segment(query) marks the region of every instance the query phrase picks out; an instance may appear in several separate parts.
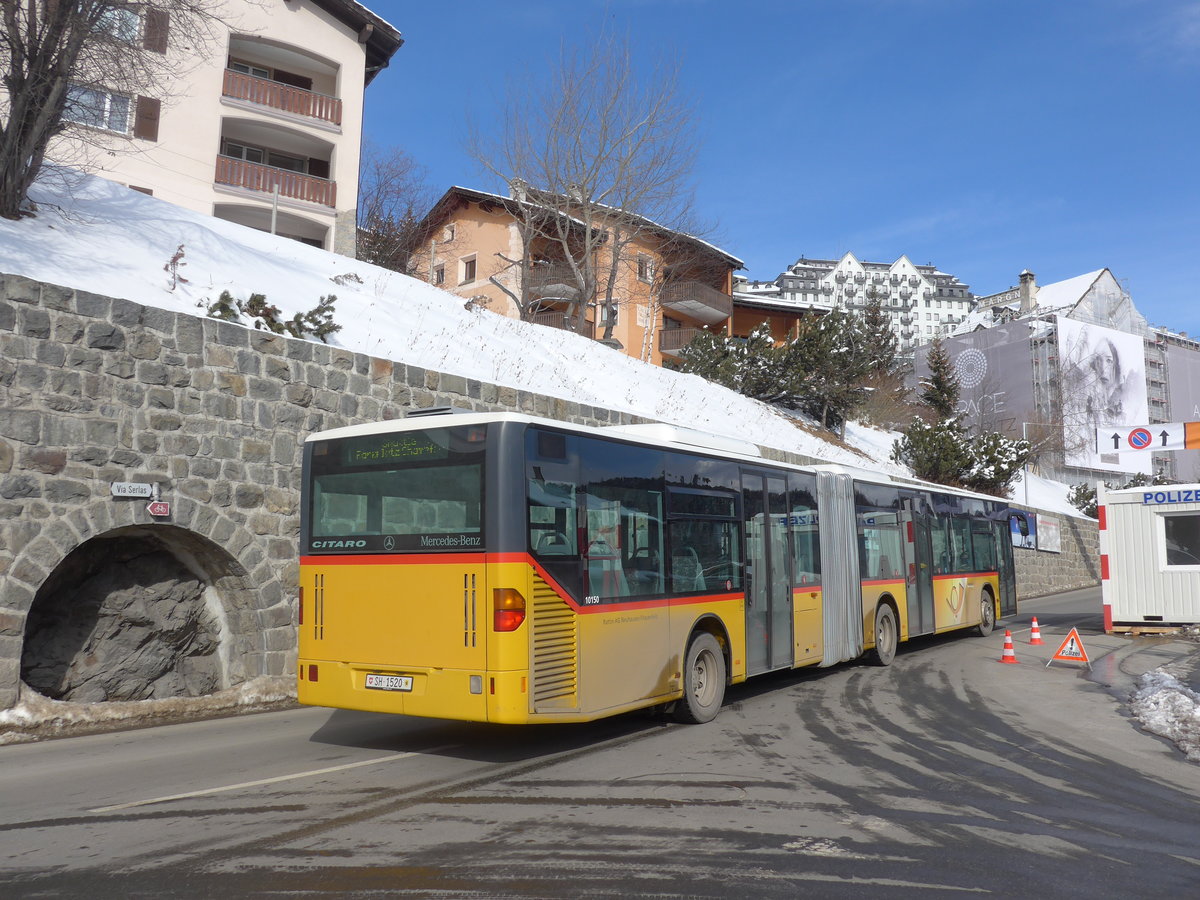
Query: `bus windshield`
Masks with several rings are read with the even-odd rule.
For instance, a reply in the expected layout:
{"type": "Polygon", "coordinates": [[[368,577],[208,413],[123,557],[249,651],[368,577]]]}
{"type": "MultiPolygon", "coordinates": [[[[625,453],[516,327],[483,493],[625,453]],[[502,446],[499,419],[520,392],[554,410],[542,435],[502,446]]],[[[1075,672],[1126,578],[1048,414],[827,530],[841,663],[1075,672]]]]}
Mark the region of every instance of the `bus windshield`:
{"type": "Polygon", "coordinates": [[[483,477],[486,428],[481,425],[362,436],[315,442],[312,448],[312,489],[309,496],[307,547],[309,552],[363,552],[370,553],[479,550],[483,548],[483,477]]]}

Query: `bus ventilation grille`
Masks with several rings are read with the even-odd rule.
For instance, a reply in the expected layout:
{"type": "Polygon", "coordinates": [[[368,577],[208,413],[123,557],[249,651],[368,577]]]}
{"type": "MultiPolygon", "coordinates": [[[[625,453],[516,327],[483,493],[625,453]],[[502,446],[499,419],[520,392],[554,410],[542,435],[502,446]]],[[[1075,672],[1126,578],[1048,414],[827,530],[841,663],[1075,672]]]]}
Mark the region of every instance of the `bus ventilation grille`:
{"type": "Polygon", "coordinates": [[[534,576],[533,623],[532,697],[535,711],[551,709],[572,709],[577,707],[578,662],[577,657],[577,620],[574,611],[541,578],[534,576]]]}

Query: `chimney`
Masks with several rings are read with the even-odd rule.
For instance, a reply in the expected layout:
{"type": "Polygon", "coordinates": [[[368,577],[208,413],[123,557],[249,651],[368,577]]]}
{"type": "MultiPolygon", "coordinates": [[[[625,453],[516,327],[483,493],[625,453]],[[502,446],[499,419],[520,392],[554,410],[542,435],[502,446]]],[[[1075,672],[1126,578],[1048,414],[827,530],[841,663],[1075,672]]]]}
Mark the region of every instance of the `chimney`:
{"type": "Polygon", "coordinates": [[[1038,288],[1035,274],[1026,269],[1020,273],[1019,283],[1020,310],[1022,314],[1030,312],[1037,306],[1037,296],[1038,288]]]}
{"type": "Polygon", "coordinates": [[[519,178],[515,178],[509,181],[510,194],[510,198],[522,202],[526,201],[529,187],[528,183],[519,178]]]}

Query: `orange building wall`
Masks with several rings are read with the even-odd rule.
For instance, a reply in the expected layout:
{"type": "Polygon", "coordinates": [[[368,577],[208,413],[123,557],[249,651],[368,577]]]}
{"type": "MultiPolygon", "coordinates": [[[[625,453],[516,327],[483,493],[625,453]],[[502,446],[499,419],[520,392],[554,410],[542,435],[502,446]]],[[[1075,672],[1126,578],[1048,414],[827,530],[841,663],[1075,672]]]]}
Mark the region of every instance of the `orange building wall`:
{"type": "Polygon", "coordinates": [[[412,271],[415,277],[434,285],[434,271],[438,265],[444,266],[445,281],[438,286],[466,299],[486,298],[486,309],[513,317],[518,315],[516,307],[503,291],[488,280],[492,274],[511,287],[516,276],[504,271],[506,264],[496,253],[519,259],[520,251],[519,237],[510,217],[502,208],[495,212],[486,212],[476,203],[459,203],[432,236],[412,257],[412,271]],[[472,256],[476,262],[476,277],[470,281],[462,280],[463,262],[472,256]],[[448,237],[448,226],[453,226],[454,237],[448,237]]]}
{"type": "MultiPolygon", "coordinates": [[[[444,265],[445,281],[439,286],[468,300],[481,298],[485,309],[514,318],[520,317],[517,305],[487,278],[491,274],[515,290],[518,273],[514,270],[505,271],[506,265],[498,253],[513,259],[521,257],[520,234],[509,213],[501,206],[487,211],[477,203],[460,201],[433,232],[431,239],[413,254],[411,270],[416,277],[433,284],[435,266],[444,265]],[[477,261],[474,281],[462,282],[461,277],[463,260],[472,257],[477,261]],[[448,237],[447,226],[453,225],[453,238],[448,237]]],[[[664,359],[658,345],[658,337],[663,325],[663,311],[651,302],[652,285],[641,281],[637,274],[637,258],[640,253],[651,260],[655,274],[661,273],[664,261],[656,246],[647,238],[628,243],[616,272],[617,321],[612,334],[627,355],[662,366],[664,359]]],[[[597,294],[603,297],[612,256],[602,247],[598,255],[597,265],[601,280],[597,294]]],[[[729,293],[732,286],[732,268],[728,268],[713,286],[729,293]]],[[[682,321],[688,326],[703,325],[682,313],[667,312],[671,317],[682,321]]],[[[729,322],[709,326],[710,330],[727,334],[729,322]]],[[[604,328],[602,323],[593,323],[593,337],[602,338],[604,328]]]]}
{"type": "Polygon", "coordinates": [[[774,341],[778,345],[796,335],[801,315],[793,312],[780,312],[751,307],[741,307],[735,305],[732,320],[732,334],[742,337],[748,336],[751,332],[765,321],[769,323],[774,341]]]}

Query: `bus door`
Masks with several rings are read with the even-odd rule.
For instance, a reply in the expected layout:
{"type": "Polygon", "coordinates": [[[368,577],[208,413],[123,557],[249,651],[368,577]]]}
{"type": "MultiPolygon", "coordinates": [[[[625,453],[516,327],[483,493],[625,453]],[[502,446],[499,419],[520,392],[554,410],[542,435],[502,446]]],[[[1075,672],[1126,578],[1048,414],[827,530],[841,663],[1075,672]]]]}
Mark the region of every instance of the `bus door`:
{"type": "Polygon", "coordinates": [[[1000,595],[1000,616],[1014,615],[1017,611],[1016,583],[1011,532],[1007,521],[993,521],[991,525],[996,548],[996,557],[999,571],[998,576],[1000,595]]]}
{"type": "Polygon", "coordinates": [[[745,561],[746,594],[747,674],[753,674],[790,666],[793,661],[792,591],[789,570],[788,517],[786,482],[783,477],[742,470],[742,481],[746,550],[745,561]]]}
{"type": "Polygon", "coordinates": [[[934,611],[932,552],[929,510],[920,498],[906,497],[903,502],[904,507],[903,518],[905,525],[905,556],[908,632],[910,636],[932,633],[935,629],[934,611]]]}

